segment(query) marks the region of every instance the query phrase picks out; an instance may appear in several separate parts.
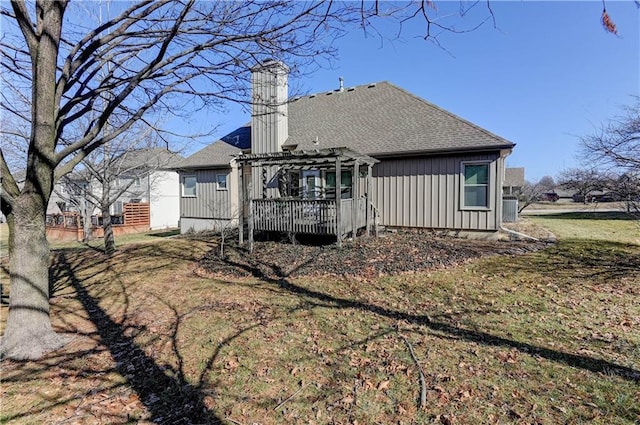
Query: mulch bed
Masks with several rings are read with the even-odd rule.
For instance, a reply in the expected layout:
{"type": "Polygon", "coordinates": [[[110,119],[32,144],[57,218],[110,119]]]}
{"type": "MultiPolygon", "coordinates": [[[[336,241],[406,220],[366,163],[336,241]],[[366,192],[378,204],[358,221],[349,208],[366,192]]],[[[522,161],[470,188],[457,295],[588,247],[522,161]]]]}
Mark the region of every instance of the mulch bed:
{"type": "Polygon", "coordinates": [[[463,239],[451,237],[440,237],[430,233],[400,233],[386,233],[379,237],[360,238],[344,242],[342,247],[338,248],[335,244],[321,246],[299,243],[264,241],[254,243],[253,253],[248,252],[248,247],[239,247],[234,243],[225,245],[224,256],[220,255],[219,246],[211,250],[200,262],[196,270],[198,274],[211,276],[246,277],[252,276],[275,279],[289,277],[330,275],[331,276],[352,276],[367,278],[439,269],[461,264],[473,259],[491,255],[519,255],[539,250],[549,246],[549,242],[523,241],[495,241],[463,239]]]}

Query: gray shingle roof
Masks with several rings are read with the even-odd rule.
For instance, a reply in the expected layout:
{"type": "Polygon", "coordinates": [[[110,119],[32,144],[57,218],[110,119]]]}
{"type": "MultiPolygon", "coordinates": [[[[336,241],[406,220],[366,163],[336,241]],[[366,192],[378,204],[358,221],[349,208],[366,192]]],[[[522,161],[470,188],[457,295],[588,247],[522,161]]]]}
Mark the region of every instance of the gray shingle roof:
{"type": "Polygon", "coordinates": [[[289,138],[286,145],[297,145],[297,149],[305,149],[346,146],[353,150],[373,156],[481,149],[498,147],[505,148],[513,147],[513,143],[487,131],[388,82],[381,82],[337,91],[307,96],[291,102],[289,106],[289,138]],[[316,136],[319,142],[318,146],[312,143],[316,136]]]}
{"type": "Polygon", "coordinates": [[[516,187],[520,187],[524,186],[525,182],[525,167],[509,167],[505,169],[505,180],[503,185],[506,186],[516,187]]]}
{"type": "Polygon", "coordinates": [[[224,166],[228,166],[233,157],[238,155],[243,151],[239,148],[231,145],[221,140],[219,140],[188,157],[177,165],[176,168],[180,169],[185,168],[200,168],[224,166]]]}
{"type": "Polygon", "coordinates": [[[164,148],[146,148],[144,149],[128,151],[123,154],[117,159],[119,165],[123,168],[144,167],[148,167],[152,169],[171,169],[183,160],[183,157],[176,153],[170,151],[164,148]]]}
{"type": "MultiPolygon", "coordinates": [[[[289,137],[284,145],[299,150],[345,147],[372,156],[408,155],[477,150],[512,148],[513,143],[414,95],[388,82],[380,82],[334,91],[315,94],[291,100],[288,106],[289,137]]],[[[189,157],[181,163],[179,167],[188,168],[227,165],[233,155],[240,153],[240,149],[224,142],[232,142],[246,150],[250,136],[250,124],[246,124],[218,141],[189,157]]]]}

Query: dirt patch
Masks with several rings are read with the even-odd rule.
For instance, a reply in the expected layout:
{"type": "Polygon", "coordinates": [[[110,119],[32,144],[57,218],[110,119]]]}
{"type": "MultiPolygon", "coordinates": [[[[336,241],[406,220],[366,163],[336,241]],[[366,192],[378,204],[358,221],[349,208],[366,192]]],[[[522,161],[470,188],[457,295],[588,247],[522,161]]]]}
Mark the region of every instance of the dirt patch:
{"type": "Polygon", "coordinates": [[[341,248],[334,245],[322,246],[274,242],[256,242],[252,254],[245,247],[227,246],[223,258],[218,249],[210,250],[199,263],[197,270],[199,274],[243,277],[250,276],[273,278],[322,275],[349,276],[368,278],[437,269],[461,264],[473,259],[491,255],[519,255],[539,250],[548,246],[548,242],[524,241],[493,241],[461,239],[450,237],[438,237],[428,233],[388,233],[378,237],[361,238],[345,242],[341,248]]]}

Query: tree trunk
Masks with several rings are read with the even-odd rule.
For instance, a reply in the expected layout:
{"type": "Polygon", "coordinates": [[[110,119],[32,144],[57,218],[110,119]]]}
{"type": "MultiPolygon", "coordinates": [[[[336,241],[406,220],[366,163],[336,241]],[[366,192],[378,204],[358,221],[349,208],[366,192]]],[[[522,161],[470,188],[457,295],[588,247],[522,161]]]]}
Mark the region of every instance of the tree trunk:
{"type": "Polygon", "coordinates": [[[104,247],[106,255],[111,255],[115,252],[115,248],[116,248],[111,219],[111,215],[109,210],[109,206],[102,208],[103,227],[104,235],[104,247]]]}
{"type": "Polygon", "coordinates": [[[92,238],[92,226],[91,217],[92,207],[86,199],[86,195],[85,194],[82,203],[82,212],[83,234],[83,242],[88,243],[92,238]]]}
{"type": "Polygon", "coordinates": [[[62,19],[66,2],[38,2],[36,6],[38,14],[37,33],[42,36],[27,39],[32,63],[32,107],[31,134],[27,162],[25,182],[19,196],[15,198],[10,212],[11,237],[9,257],[10,291],[10,303],[6,326],[0,346],[0,355],[14,359],[37,359],[46,353],[63,346],[67,340],[53,332],[49,315],[49,276],[50,252],[46,236],[46,209],[53,187],[54,168],[57,164],[54,159],[56,144],[56,81],[58,45],[62,26],[62,19]]]}
{"type": "Polygon", "coordinates": [[[46,238],[45,215],[46,210],[39,196],[32,192],[21,195],[16,206],[8,220],[10,231],[9,254],[10,260],[10,304],[5,331],[0,344],[0,352],[2,356],[18,360],[36,360],[46,353],[64,346],[69,339],[55,333],[52,328],[49,313],[49,277],[50,249],[46,238]]]}

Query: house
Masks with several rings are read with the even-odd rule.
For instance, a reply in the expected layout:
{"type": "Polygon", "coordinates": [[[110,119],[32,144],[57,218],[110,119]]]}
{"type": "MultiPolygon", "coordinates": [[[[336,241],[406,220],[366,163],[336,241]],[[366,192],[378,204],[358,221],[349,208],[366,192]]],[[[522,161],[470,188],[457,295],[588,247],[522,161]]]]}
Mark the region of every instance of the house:
{"type": "Polygon", "coordinates": [[[355,234],[359,228],[368,230],[375,223],[388,227],[425,228],[491,236],[499,229],[502,221],[502,190],[505,177],[505,161],[515,144],[387,82],[382,82],[334,90],[290,99],[287,93],[287,66],[275,61],[266,61],[252,69],[253,99],[251,122],[185,159],[178,167],[181,181],[180,224],[182,232],[218,228],[230,222],[249,225],[250,235],[257,230],[337,235],[338,244],[348,233],[355,234]]]}
{"type": "Polygon", "coordinates": [[[525,184],[525,167],[507,167],[505,170],[505,176],[503,184],[503,195],[508,196],[515,196],[521,191],[525,184]]]}
{"type": "Polygon", "coordinates": [[[119,197],[112,207],[112,214],[122,214],[124,203],[149,203],[150,219],[150,226],[151,230],[179,227],[179,210],[180,188],[179,177],[174,167],[185,158],[164,148],[146,148],[125,153],[121,159],[120,164],[123,173],[117,177],[116,187],[128,187],[119,197]]]}
{"type": "Polygon", "coordinates": [[[57,182],[47,209],[47,215],[57,215],[74,212],[94,218],[93,226],[97,225],[101,214],[100,203],[105,185],[99,183],[95,173],[101,174],[107,180],[110,193],[109,201],[112,201],[109,207],[114,223],[118,224],[126,204],[149,203],[149,227],[153,229],[174,228],[178,227],[179,217],[179,195],[180,187],[178,173],[172,168],[184,158],[163,148],[147,148],[128,151],[113,159],[108,165],[101,164],[94,166],[94,172],[89,172],[86,168],[75,171],[64,177],[57,182]],[[85,208],[90,209],[85,213],[83,212],[85,208]]]}

